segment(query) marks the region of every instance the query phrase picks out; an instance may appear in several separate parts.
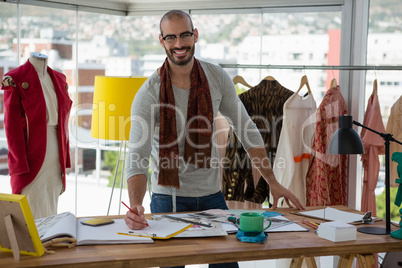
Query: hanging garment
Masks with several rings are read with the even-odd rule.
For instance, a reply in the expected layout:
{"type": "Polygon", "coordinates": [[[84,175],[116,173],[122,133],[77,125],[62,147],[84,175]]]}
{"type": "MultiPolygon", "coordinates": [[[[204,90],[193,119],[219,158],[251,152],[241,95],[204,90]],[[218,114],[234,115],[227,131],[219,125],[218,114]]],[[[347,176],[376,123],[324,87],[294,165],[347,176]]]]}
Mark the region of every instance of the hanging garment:
{"type": "MultiPolygon", "coordinates": [[[[218,112],[218,114],[215,119],[216,132],[215,139],[217,145],[219,156],[220,167],[222,166],[224,161],[225,161],[225,157],[226,149],[228,141],[228,134],[230,130],[230,125],[225,117],[218,112]]],[[[226,203],[229,209],[262,209],[262,204],[254,203],[255,202],[246,201],[242,202],[233,200],[226,200],[226,203]]],[[[259,179],[261,175],[259,174],[258,169],[252,168],[252,172],[254,180],[259,179]]],[[[222,173],[223,169],[221,168],[220,169],[220,177],[222,181],[223,174],[222,173]]]]}
{"type": "MultiPolygon", "coordinates": [[[[395,139],[402,142],[402,94],[397,101],[393,104],[387,124],[386,128],[386,132],[392,134],[395,139]]],[[[398,164],[394,161],[390,161],[390,183],[391,187],[397,187],[400,185],[394,181],[398,178],[397,169],[398,164]]],[[[394,152],[402,152],[402,145],[391,141],[390,146],[390,158],[394,152]]]]}
{"type": "MultiPolygon", "coordinates": [[[[253,121],[258,127],[263,138],[266,150],[272,165],[275,155],[277,145],[282,127],[283,106],[286,101],[293,93],[292,91],[283,87],[280,83],[275,80],[268,80],[264,79],[258,85],[239,95],[239,97],[253,121]]],[[[223,166],[222,191],[226,200],[247,201],[255,202],[260,204],[264,202],[269,195],[269,185],[261,175],[254,173],[255,181],[253,178],[253,172],[259,172],[253,169],[247,154],[238,140],[232,129],[230,129],[228,137],[229,144],[226,149],[225,160],[223,166]]]]}
{"type": "Polygon", "coordinates": [[[314,119],[310,121],[317,109],[313,95],[309,94],[307,97],[303,98],[296,92],[285,102],[283,110],[283,124],[280,136],[273,169],[276,178],[283,186],[291,191],[301,202],[304,206],[306,203],[306,176],[308,169],[313,137],[314,137],[314,119]]]}
{"type": "MultiPolygon", "coordinates": [[[[379,160],[378,156],[385,153],[384,140],[377,134],[362,128],[360,135],[363,143],[365,153],[361,157],[364,169],[363,188],[363,192],[361,204],[361,211],[371,211],[373,216],[376,216],[376,212],[375,189],[377,184],[380,166],[379,160]]],[[[373,93],[369,98],[363,122],[364,125],[379,132],[385,133],[385,128],[382,120],[379,102],[378,95],[373,93]]]]}
{"type": "MultiPolygon", "coordinates": [[[[20,194],[23,188],[32,182],[38,174],[44,162],[47,144],[47,117],[46,103],[39,77],[32,64],[28,61],[19,67],[12,70],[4,75],[10,78],[13,83],[3,83],[4,97],[5,118],[4,120],[9,152],[8,162],[11,179],[12,194],[20,194]]],[[[69,115],[72,104],[67,91],[68,87],[65,75],[52,69],[47,66],[47,71],[54,86],[58,103],[58,121],[57,130],[59,157],[63,187],[65,190],[65,169],[70,167],[68,128],[67,129],[69,115]]]]}
{"type": "Polygon", "coordinates": [[[346,103],[340,91],[340,87],[336,86],[328,90],[317,110],[316,115],[316,119],[314,139],[312,149],[312,154],[310,158],[306,181],[306,206],[313,206],[334,205],[346,205],[347,197],[347,155],[332,155],[328,154],[328,148],[331,137],[338,128],[339,116],[347,113],[346,103]]]}

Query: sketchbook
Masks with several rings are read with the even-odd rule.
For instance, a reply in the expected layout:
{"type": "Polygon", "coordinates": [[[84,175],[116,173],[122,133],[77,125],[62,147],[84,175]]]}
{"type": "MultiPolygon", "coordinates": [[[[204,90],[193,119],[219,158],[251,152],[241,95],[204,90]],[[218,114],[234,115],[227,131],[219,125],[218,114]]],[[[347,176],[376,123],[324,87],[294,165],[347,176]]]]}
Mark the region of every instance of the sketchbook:
{"type": "Polygon", "coordinates": [[[114,223],[95,227],[81,224],[81,222],[92,218],[87,218],[77,219],[74,214],[68,212],[54,215],[48,217],[35,220],[35,223],[42,243],[60,237],[71,237],[77,239],[77,245],[111,244],[123,244],[146,243],[153,243],[152,239],[145,237],[121,236],[116,233],[120,231],[128,231],[130,230],[123,220],[125,219],[114,219],[114,223]]]}

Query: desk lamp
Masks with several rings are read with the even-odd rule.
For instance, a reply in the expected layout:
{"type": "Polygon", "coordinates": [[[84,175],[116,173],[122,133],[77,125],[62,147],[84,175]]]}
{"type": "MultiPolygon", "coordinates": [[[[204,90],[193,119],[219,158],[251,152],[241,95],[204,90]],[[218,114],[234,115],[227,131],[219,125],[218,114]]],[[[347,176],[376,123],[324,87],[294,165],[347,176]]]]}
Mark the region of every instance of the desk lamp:
{"type": "MultiPolygon", "coordinates": [[[[121,202],[122,186],[123,184],[125,160],[125,154],[131,126],[131,107],[134,97],[147,78],[145,77],[119,77],[95,76],[95,86],[93,100],[93,110],[91,128],[91,136],[98,139],[119,141],[120,145],[119,152],[114,177],[107,214],[109,214],[113,193],[115,186],[120,160],[123,154],[122,163],[122,167],[120,189],[120,200],[119,205],[121,202]]],[[[119,207],[119,215],[120,213],[120,206],[119,207]]]]}
{"type": "Polygon", "coordinates": [[[348,115],[339,116],[339,128],[332,136],[329,146],[329,154],[363,154],[364,150],[362,142],[359,135],[353,128],[353,124],[366,129],[379,135],[384,139],[385,147],[385,182],[386,224],[386,228],[378,227],[361,227],[357,229],[359,232],[371,234],[390,234],[391,230],[390,211],[390,165],[389,146],[391,141],[401,144],[402,143],[394,139],[391,134],[378,132],[352,119],[352,116],[348,115]]]}

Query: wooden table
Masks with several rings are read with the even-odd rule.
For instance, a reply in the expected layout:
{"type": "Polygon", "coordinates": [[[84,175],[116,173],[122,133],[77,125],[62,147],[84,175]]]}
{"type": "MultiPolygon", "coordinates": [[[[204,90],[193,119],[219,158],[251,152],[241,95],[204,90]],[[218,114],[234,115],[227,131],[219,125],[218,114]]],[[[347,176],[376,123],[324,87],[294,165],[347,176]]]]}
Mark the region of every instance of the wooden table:
{"type": "MultiPolygon", "coordinates": [[[[302,260],[306,260],[309,266],[314,267],[315,263],[312,257],[337,255],[341,256],[339,267],[350,267],[353,260],[356,256],[362,265],[366,262],[367,268],[373,260],[371,254],[379,252],[396,252],[402,250],[402,240],[395,239],[387,235],[373,235],[357,232],[357,239],[353,241],[335,243],[318,237],[310,227],[304,226],[310,230],[307,232],[269,233],[268,240],[265,244],[243,243],[238,240],[234,234],[222,237],[194,238],[174,238],[167,240],[156,240],[154,244],[107,245],[79,246],[72,248],[57,248],[55,255],[46,254],[41,257],[21,256],[21,261],[15,261],[11,252],[0,252],[0,267],[48,267],[52,266],[63,267],[85,268],[94,267],[146,267],[169,266],[191,264],[214,263],[271,259],[290,258],[295,259],[291,266],[300,267],[302,260]]],[[[303,217],[289,213],[292,209],[279,209],[279,211],[285,213],[287,218],[298,222],[301,226],[303,217]]],[[[337,209],[356,212],[350,208],[334,206],[337,209]]],[[[375,226],[385,226],[385,221],[375,222],[375,226]]]]}

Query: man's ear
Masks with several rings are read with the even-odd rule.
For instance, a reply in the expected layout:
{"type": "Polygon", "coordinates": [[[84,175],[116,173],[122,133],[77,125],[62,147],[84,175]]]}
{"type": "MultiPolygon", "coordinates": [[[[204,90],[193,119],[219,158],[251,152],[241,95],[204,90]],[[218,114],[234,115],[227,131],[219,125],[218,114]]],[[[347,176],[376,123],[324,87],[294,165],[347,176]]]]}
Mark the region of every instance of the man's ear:
{"type": "Polygon", "coordinates": [[[197,28],[194,28],[194,43],[197,43],[198,39],[198,32],[197,28]]]}
{"type": "Polygon", "coordinates": [[[160,45],[164,48],[165,48],[162,36],[163,35],[159,34],[159,39],[160,45]]]}

